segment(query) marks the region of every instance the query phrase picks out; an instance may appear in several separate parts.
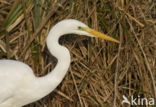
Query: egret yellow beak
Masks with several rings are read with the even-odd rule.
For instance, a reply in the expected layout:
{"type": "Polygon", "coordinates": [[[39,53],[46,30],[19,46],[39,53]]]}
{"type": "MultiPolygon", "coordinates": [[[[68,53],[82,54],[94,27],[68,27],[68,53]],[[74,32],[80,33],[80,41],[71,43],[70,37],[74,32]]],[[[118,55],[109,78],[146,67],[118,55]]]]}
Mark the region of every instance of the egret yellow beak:
{"type": "Polygon", "coordinates": [[[94,30],[90,28],[82,27],[80,27],[80,29],[89,33],[96,37],[102,38],[106,40],[118,43],[121,43],[119,41],[113,38],[102,33],[94,30]]]}

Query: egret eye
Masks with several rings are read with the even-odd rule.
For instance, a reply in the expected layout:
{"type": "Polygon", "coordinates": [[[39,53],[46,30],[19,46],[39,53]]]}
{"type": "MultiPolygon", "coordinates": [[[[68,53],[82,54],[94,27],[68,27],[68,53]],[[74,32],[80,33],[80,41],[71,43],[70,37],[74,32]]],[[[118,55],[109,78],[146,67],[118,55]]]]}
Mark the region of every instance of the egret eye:
{"type": "Polygon", "coordinates": [[[80,26],[78,26],[79,31],[80,30],[83,30],[84,32],[84,28],[80,26]]]}
{"type": "Polygon", "coordinates": [[[79,28],[77,29],[82,30],[82,27],[80,26],[77,27],[79,28]]]}

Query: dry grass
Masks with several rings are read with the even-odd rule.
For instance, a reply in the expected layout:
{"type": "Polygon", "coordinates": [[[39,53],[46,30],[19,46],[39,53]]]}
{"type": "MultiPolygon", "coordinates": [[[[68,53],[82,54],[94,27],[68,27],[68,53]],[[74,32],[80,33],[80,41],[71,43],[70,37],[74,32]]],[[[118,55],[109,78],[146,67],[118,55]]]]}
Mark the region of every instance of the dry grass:
{"type": "Polygon", "coordinates": [[[60,41],[62,45],[64,45],[70,50],[72,61],[68,72],[63,82],[59,85],[57,89],[49,95],[39,101],[24,107],[42,107],[63,106],[86,106],[104,106],[109,107],[113,105],[116,107],[124,106],[121,103],[123,99],[121,95],[126,95],[129,99],[131,95],[149,98],[152,97],[156,99],[156,25],[156,2],[153,0],[117,0],[114,2],[110,0],[39,0],[40,2],[33,3],[32,0],[10,0],[0,0],[0,59],[6,58],[19,60],[31,66],[37,76],[43,76],[56,66],[57,60],[51,57],[45,45],[45,39],[51,27],[52,26],[59,21],[66,18],[71,18],[80,20],[90,26],[90,27],[108,34],[120,40],[120,45],[99,39],[83,37],[83,36],[78,37],[73,35],[62,37],[60,41]]]}

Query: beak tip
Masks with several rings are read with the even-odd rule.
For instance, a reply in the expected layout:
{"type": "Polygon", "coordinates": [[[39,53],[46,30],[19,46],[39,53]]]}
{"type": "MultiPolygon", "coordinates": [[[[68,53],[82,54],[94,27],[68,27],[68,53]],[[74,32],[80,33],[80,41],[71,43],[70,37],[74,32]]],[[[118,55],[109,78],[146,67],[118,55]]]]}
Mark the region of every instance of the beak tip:
{"type": "Polygon", "coordinates": [[[116,43],[120,44],[120,41],[117,40],[116,43]]]}

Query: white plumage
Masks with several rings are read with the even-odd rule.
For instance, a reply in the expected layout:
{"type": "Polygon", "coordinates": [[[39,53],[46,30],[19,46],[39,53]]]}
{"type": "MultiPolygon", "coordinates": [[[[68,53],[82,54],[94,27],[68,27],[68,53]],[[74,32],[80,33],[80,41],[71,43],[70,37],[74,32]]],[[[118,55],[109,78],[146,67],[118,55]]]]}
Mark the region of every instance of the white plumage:
{"type": "MultiPolygon", "coordinates": [[[[20,107],[28,104],[38,100],[49,94],[51,92],[58,86],[63,79],[67,71],[70,64],[70,54],[67,48],[63,46],[59,45],[58,41],[60,37],[61,36],[65,34],[75,34],[84,35],[92,37],[97,36],[102,34],[89,28],[88,26],[81,22],[73,19],[67,19],[62,21],[61,21],[53,27],[50,31],[46,40],[47,45],[49,50],[52,55],[56,57],[58,61],[56,66],[48,75],[41,77],[36,77],[33,72],[31,68],[27,65],[21,62],[13,60],[0,60],[0,107],[20,107]]],[[[118,41],[110,37],[108,37],[110,41],[118,42],[118,41]]],[[[105,34],[103,38],[107,37],[106,36],[105,34]]]]}

